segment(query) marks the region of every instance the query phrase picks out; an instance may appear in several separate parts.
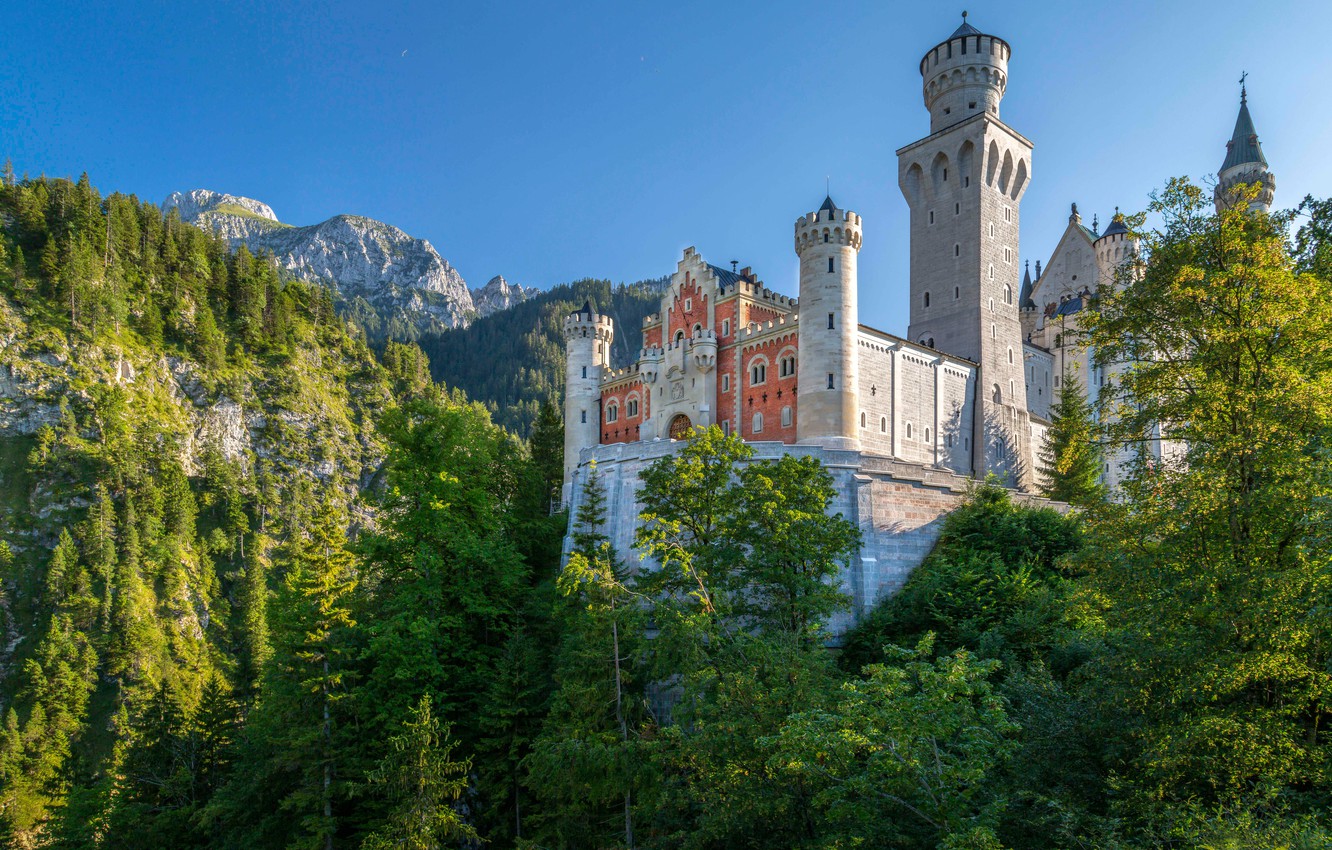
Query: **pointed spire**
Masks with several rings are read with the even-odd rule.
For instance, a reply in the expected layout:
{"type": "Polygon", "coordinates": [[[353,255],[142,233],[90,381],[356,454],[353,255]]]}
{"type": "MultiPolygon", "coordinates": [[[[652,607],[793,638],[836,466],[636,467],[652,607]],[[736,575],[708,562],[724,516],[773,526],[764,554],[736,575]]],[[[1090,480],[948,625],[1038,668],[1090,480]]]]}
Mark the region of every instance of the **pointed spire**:
{"type": "Polygon", "coordinates": [[[1224,172],[1228,169],[1243,164],[1256,163],[1266,166],[1267,162],[1262,152],[1254,125],[1247,104],[1246,72],[1241,77],[1241,104],[1231,139],[1227,144],[1227,154],[1220,171],[1224,172]]]}
{"type": "Polygon", "coordinates": [[[1032,298],[1033,288],[1033,281],[1030,268],[1030,261],[1028,260],[1026,264],[1026,269],[1020,292],[1019,301],[1019,307],[1024,310],[1035,308],[1035,304],[1032,298]]]}
{"type": "Polygon", "coordinates": [[[1093,234],[1099,236],[1099,214],[1094,214],[1093,218],[1092,229],[1093,234]]]}

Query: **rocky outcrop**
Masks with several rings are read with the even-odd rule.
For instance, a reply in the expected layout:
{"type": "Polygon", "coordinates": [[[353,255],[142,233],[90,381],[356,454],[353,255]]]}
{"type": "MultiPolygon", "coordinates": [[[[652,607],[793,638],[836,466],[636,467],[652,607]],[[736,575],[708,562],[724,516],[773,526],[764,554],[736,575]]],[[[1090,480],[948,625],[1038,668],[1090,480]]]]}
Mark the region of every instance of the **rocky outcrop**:
{"type": "Polygon", "coordinates": [[[400,229],[373,219],[350,215],[339,215],[315,225],[295,227],[278,222],[270,206],[254,200],[202,190],[173,194],[163,203],[164,210],[177,209],[183,220],[218,232],[234,245],[244,244],[253,252],[268,251],[297,278],[330,286],[349,302],[361,298],[372,307],[384,326],[403,323],[419,332],[459,327],[467,323],[477,308],[462,276],[428,241],[412,237],[400,229]]]}
{"type": "Polygon", "coordinates": [[[502,276],[494,276],[483,288],[471,291],[471,295],[478,317],[484,317],[509,308],[526,300],[538,291],[507,282],[502,276]]]}

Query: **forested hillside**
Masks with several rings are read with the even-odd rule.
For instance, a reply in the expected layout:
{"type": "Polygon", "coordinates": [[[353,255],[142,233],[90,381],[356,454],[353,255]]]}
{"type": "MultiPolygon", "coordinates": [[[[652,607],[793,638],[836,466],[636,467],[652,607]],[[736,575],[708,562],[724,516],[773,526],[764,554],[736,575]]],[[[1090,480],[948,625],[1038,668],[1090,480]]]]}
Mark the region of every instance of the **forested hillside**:
{"type": "Polygon", "coordinates": [[[642,318],[658,310],[661,296],[670,279],[663,278],[626,285],[613,285],[609,281],[588,279],[552,288],[506,310],[479,319],[469,326],[424,336],[419,344],[429,357],[434,378],[465,392],[468,397],[485,405],[498,425],[525,436],[530,432],[542,404],[562,405],[565,355],[562,327],[563,318],[587,301],[615,320],[616,336],[612,348],[612,363],[616,369],[635,363],[642,345],[642,318]]]}

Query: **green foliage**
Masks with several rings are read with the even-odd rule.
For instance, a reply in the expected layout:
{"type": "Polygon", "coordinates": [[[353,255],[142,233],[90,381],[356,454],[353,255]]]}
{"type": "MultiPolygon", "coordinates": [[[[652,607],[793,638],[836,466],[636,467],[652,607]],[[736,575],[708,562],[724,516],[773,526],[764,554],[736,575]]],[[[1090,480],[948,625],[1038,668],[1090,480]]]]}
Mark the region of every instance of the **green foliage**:
{"type": "MultiPolygon", "coordinates": [[[[1327,805],[1325,720],[1329,712],[1329,621],[1324,603],[1332,589],[1332,565],[1327,554],[1329,467],[1325,446],[1332,422],[1332,280],[1299,269],[1286,238],[1287,218],[1231,209],[1215,215],[1197,187],[1176,180],[1152,203],[1163,229],[1143,233],[1144,259],[1136,273],[1105,296],[1090,335],[1104,359],[1125,364],[1123,377],[1109,394],[1118,417],[1109,430],[1113,439],[1130,446],[1158,422],[1183,454],[1137,465],[1125,487],[1127,506],[1096,526],[1082,566],[1090,572],[1089,603],[1099,607],[1115,652],[1098,667],[1107,709],[1132,714],[1120,783],[1127,810],[1150,830],[1166,829],[1187,805],[1231,811],[1316,811],[1327,805]]],[[[1308,268],[1321,268],[1321,237],[1307,230],[1299,236],[1308,268]]]]}
{"type": "Polygon", "coordinates": [[[998,770],[1016,749],[1012,738],[1019,728],[1008,719],[1003,701],[986,679],[998,668],[997,662],[977,662],[965,649],[931,662],[933,647],[927,637],[914,652],[892,650],[891,663],[866,666],[863,677],[843,683],[840,694],[827,709],[797,713],[781,729],[780,767],[818,788],[812,799],[827,824],[823,846],[848,846],[973,848],[1001,846],[995,831],[1004,807],[1004,793],[994,783],[998,770]]]}

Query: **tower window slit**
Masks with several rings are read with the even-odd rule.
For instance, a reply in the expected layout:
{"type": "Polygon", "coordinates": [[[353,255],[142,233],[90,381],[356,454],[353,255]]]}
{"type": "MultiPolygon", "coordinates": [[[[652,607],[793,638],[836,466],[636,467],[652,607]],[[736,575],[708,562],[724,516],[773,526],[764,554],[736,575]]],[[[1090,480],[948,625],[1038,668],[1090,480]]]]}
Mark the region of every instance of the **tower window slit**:
{"type": "Polygon", "coordinates": [[[834,270],[835,258],[829,256],[828,261],[828,272],[833,274],[834,270]]]}
{"type": "Polygon", "coordinates": [[[828,329],[834,329],[835,325],[834,318],[834,313],[830,312],[827,318],[827,325],[828,329]]]}

